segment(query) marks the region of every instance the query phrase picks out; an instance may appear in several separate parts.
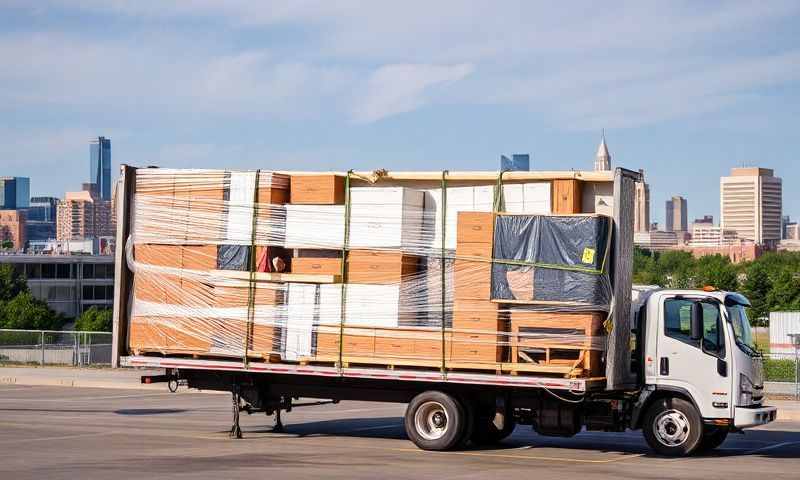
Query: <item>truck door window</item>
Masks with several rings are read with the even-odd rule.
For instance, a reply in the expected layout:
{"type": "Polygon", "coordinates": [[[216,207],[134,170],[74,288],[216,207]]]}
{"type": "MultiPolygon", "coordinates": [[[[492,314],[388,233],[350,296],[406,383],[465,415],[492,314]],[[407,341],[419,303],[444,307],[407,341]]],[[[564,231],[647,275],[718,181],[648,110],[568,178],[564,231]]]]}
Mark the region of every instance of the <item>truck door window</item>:
{"type": "MultiPolygon", "coordinates": [[[[691,310],[695,300],[674,298],[665,300],[664,311],[665,335],[700,349],[700,342],[691,339],[691,310]]],[[[724,337],[721,327],[721,319],[718,306],[712,303],[700,302],[703,310],[703,329],[702,348],[705,352],[718,357],[725,357],[725,350],[724,337]]]]}
{"type": "Polygon", "coordinates": [[[721,358],[725,358],[725,348],[724,335],[722,331],[722,325],[720,313],[718,306],[712,303],[702,302],[703,314],[703,349],[705,352],[721,358]]]}
{"type": "Polygon", "coordinates": [[[698,342],[691,339],[691,309],[694,301],[687,299],[682,299],[674,298],[665,300],[664,309],[664,314],[665,334],[667,336],[696,347],[699,347],[698,342]]]}

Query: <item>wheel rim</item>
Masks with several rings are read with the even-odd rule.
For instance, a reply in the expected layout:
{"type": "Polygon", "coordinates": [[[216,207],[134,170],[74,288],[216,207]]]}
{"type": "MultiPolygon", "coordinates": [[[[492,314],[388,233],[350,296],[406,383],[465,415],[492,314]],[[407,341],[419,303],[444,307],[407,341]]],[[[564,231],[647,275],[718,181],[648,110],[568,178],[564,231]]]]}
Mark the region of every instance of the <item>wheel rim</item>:
{"type": "Polygon", "coordinates": [[[446,410],[441,403],[430,401],[419,406],[414,416],[414,420],[416,431],[426,440],[437,440],[444,436],[448,429],[449,423],[449,417],[446,410]]]}
{"type": "Polygon", "coordinates": [[[672,409],[661,413],[654,419],[654,428],[655,436],[659,442],[668,447],[676,447],[685,443],[688,439],[691,432],[690,424],[688,419],[682,412],[672,409]]]}

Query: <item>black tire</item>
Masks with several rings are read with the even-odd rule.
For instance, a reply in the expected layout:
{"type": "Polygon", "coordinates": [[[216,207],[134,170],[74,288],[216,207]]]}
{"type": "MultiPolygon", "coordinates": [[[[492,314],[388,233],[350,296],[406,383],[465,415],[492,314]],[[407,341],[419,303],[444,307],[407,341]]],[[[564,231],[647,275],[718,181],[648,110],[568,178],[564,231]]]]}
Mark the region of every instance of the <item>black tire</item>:
{"type": "Polygon", "coordinates": [[[460,445],[464,438],[464,434],[467,422],[465,410],[461,403],[453,397],[445,393],[437,391],[426,391],[415,396],[408,405],[405,416],[404,424],[407,435],[412,442],[422,450],[444,451],[452,449],[460,445]]]}
{"type": "Polygon", "coordinates": [[[666,398],[655,401],[648,409],[644,419],[643,432],[648,445],[660,455],[677,457],[691,455],[697,450],[703,437],[703,426],[702,419],[693,404],[683,399],[677,398],[666,398]]]}
{"type": "Polygon", "coordinates": [[[730,429],[723,427],[706,427],[705,429],[699,446],[697,452],[707,452],[715,449],[720,446],[724,442],[728,435],[730,429]]]}
{"type": "Polygon", "coordinates": [[[476,404],[465,397],[460,397],[458,400],[464,412],[464,427],[461,434],[461,438],[455,448],[461,449],[467,447],[471,440],[475,423],[477,408],[476,404]]]}
{"type": "Polygon", "coordinates": [[[500,442],[511,434],[516,426],[515,421],[507,416],[502,429],[497,428],[493,421],[494,416],[492,411],[490,415],[486,415],[476,416],[475,419],[471,436],[471,441],[476,445],[492,445],[500,442]]]}

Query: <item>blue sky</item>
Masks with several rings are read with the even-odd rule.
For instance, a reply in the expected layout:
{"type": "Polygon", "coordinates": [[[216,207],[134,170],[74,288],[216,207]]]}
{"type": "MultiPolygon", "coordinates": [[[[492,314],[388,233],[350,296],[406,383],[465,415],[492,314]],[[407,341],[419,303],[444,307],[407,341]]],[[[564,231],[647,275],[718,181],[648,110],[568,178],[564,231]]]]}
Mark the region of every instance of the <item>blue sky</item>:
{"type": "Polygon", "coordinates": [[[784,214],[800,216],[795,186],[800,184],[798,122],[800,111],[800,5],[797,1],[741,2],[569,2],[560,8],[551,2],[410,1],[400,2],[301,1],[280,2],[226,1],[0,0],[0,174],[30,176],[32,194],[62,195],[88,179],[88,139],[102,134],[111,138],[114,163],[184,167],[288,169],[497,169],[500,154],[528,152],[535,169],[591,169],[601,129],[605,128],[614,165],[645,169],[651,188],[652,218],[663,222],[665,200],[674,193],[687,197],[690,217],[712,214],[719,219],[719,177],[738,165],[773,167],[784,180],[784,214]]]}

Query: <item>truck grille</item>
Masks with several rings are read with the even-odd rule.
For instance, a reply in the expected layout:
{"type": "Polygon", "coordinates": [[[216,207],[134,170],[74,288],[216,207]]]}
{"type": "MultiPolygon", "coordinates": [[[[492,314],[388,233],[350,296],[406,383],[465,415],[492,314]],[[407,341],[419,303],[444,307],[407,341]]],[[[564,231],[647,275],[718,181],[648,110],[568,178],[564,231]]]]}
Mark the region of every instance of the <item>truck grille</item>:
{"type": "Polygon", "coordinates": [[[752,357],[753,365],[753,377],[751,380],[756,387],[763,387],[763,379],[764,375],[763,366],[763,357],[759,355],[752,357]]]}

